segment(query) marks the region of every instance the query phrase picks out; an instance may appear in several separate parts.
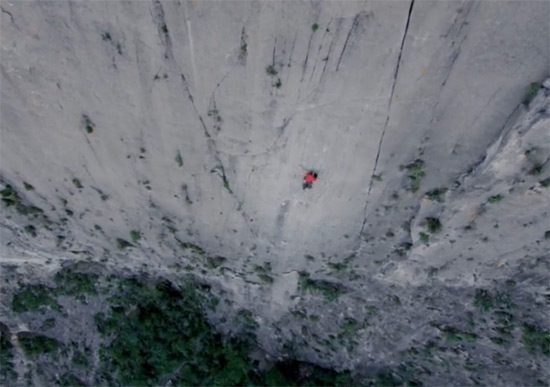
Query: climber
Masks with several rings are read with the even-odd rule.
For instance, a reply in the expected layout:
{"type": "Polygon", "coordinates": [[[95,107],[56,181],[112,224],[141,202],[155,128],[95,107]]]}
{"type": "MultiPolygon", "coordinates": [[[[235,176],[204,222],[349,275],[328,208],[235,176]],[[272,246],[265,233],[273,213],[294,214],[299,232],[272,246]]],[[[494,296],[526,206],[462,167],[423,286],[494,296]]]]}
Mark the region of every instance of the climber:
{"type": "Polygon", "coordinates": [[[310,170],[304,175],[303,182],[303,187],[304,191],[306,188],[312,188],[313,182],[315,182],[316,181],[318,176],[317,172],[310,170]]]}

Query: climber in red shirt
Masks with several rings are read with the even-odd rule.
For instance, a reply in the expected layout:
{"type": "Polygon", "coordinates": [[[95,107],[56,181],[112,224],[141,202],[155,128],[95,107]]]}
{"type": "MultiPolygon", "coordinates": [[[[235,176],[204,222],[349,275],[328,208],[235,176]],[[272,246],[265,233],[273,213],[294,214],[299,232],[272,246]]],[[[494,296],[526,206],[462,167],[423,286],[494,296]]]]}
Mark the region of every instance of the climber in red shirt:
{"type": "Polygon", "coordinates": [[[315,182],[316,181],[318,176],[317,172],[309,170],[304,176],[303,181],[303,187],[304,191],[306,188],[312,188],[313,182],[315,182]]]}

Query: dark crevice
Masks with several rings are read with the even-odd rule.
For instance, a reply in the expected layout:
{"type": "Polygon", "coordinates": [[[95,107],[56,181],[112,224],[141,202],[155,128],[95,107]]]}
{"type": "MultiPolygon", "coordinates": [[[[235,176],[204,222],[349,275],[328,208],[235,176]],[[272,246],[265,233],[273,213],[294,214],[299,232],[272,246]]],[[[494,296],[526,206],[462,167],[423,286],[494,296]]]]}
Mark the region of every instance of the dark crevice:
{"type": "Polygon", "coordinates": [[[349,30],[341,52],[335,69],[336,73],[339,69],[339,67],[346,49],[348,45],[352,32],[354,31],[357,26],[359,22],[359,18],[360,14],[357,14],[354,18],[352,25],[349,30]]]}
{"type": "Polygon", "coordinates": [[[331,55],[335,40],[339,34],[339,33],[341,26],[342,20],[338,18],[337,22],[336,27],[333,38],[329,46],[327,54],[325,58],[323,58],[324,64],[320,79],[320,83],[321,82],[326,71],[327,66],[330,59],[330,55],[331,55]]]}
{"type": "Polygon", "coordinates": [[[333,46],[334,42],[334,38],[330,43],[327,54],[325,58],[323,58],[324,64],[321,75],[321,80],[325,73],[328,63],[333,46]]]}
{"type": "Polygon", "coordinates": [[[244,65],[247,63],[246,62],[248,51],[247,37],[248,39],[244,25],[241,31],[240,42],[239,57],[240,63],[244,65]]]}
{"type": "Polygon", "coordinates": [[[440,86],[445,86],[448,80],[451,73],[453,67],[460,54],[460,48],[459,48],[452,52],[449,62],[450,62],[448,66],[447,67],[447,72],[443,81],[440,86]]]}
{"type": "Polygon", "coordinates": [[[295,48],[295,45],[297,37],[297,33],[296,32],[291,48],[287,65],[287,67],[291,67],[292,56],[295,48]]]}
{"type": "Polygon", "coordinates": [[[400,48],[394,73],[392,86],[389,99],[388,101],[387,114],[383,129],[379,141],[374,165],[367,193],[367,197],[364,210],[364,219],[361,228],[360,234],[362,234],[367,222],[367,214],[369,201],[369,197],[371,192],[374,180],[373,176],[375,176],[379,159],[384,138],[389,122],[394,93],[399,73],[400,65],[404,46],[413,10],[415,0],[411,0],[403,36],[401,41],[400,48]]]}
{"type": "Polygon", "coordinates": [[[2,7],[0,7],[1,12],[7,14],[10,18],[11,23],[15,25],[16,25],[14,19],[13,14],[9,11],[8,11],[2,7]]]}
{"type": "Polygon", "coordinates": [[[208,128],[204,121],[204,120],[202,116],[198,110],[194,102],[194,99],[189,89],[187,81],[184,75],[185,74],[180,74],[183,83],[184,89],[186,93],[199,120],[205,136],[209,141],[212,141],[212,137],[208,130],[208,128]]]}
{"type": "Polygon", "coordinates": [[[332,18],[329,22],[321,40],[321,42],[318,49],[315,62],[312,70],[310,76],[309,81],[311,81],[315,72],[318,62],[319,64],[319,59],[323,46],[324,40],[325,42],[326,37],[330,30],[330,26],[332,22],[332,18]]]}
{"type": "Polygon", "coordinates": [[[272,65],[274,69],[275,67],[275,60],[276,52],[277,38],[274,39],[274,44],[272,52],[272,65]]]}
{"type": "MultiPolygon", "coordinates": [[[[239,199],[231,189],[224,165],[219,155],[214,138],[212,137],[204,120],[197,108],[194,102],[194,99],[191,93],[186,78],[182,72],[180,75],[184,89],[190,101],[194,111],[198,118],[207,141],[208,150],[213,157],[216,165],[211,171],[212,173],[216,173],[220,178],[223,184],[223,186],[234,199],[238,205],[237,209],[240,213],[246,225],[248,226],[249,230],[253,236],[257,236],[257,234],[249,224],[249,217],[242,208],[244,203],[239,199]]],[[[219,86],[223,80],[223,78],[218,85],[219,86]]]]}
{"type": "Polygon", "coordinates": [[[160,0],[153,0],[153,9],[154,13],[153,17],[156,24],[160,39],[165,48],[165,53],[164,55],[165,59],[169,59],[173,58],[172,48],[172,44],[168,28],[166,22],[164,10],[160,0]]]}
{"type": "Polygon", "coordinates": [[[304,62],[302,66],[302,73],[300,82],[302,82],[304,77],[307,66],[308,61],[309,57],[309,53],[311,45],[312,40],[314,35],[314,32],[312,32],[309,39],[306,55],[304,62]]]}
{"type": "Polygon", "coordinates": [[[185,202],[188,204],[193,204],[193,200],[192,202],[190,195],[189,197],[189,189],[187,188],[187,184],[182,184],[181,189],[182,190],[185,197],[185,202]]]}

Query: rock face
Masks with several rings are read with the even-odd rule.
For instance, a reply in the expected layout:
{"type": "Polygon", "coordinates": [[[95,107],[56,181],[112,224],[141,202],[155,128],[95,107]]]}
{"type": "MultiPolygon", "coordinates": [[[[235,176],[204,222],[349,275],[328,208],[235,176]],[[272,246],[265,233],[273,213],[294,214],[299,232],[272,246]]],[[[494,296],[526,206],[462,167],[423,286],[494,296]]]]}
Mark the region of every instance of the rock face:
{"type": "MultiPolygon", "coordinates": [[[[482,338],[500,322],[469,329],[476,338],[474,360],[500,369],[477,374],[485,383],[549,379],[538,354],[528,371],[520,339],[522,323],[548,327],[548,265],[550,257],[550,157],[549,82],[537,84],[550,74],[550,2],[397,1],[391,2],[187,2],[158,0],[150,2],[2,2],[2,26],[0,175],[4,205],[0,222],[2,265],[19,265],[19,272],[53,271],[65,260],[97,260],[108,266],[174,275],[189,272],[210,283],[231,301],[212,318],[246,307],[260,321],[259,340],[265,351],[277,356],[292,347],[297,356],[325,365],[365,370],[409,359],[410,348],[426,348],[434,337],[450,334],[464,338],[467,329],[456,321],[470,321],[482,287],[494,298],[505,293],[514,300],[514,327],[506,348],[482,338]],[[311,190],[302,190],[302,176],[309,168],[320,172],[311,190]],[[521,372],[494,361],[494,353],[516,362],[521,372]],[[353,335],[333,344],[344,324],[353,335]]],[[[448,383],[441,366],[417,358],[415,363],[437,371],[423,377],[434,383],[448,383]]],[[[453,383],[472,383],[470,371],[460,371],[453,383]]]]}

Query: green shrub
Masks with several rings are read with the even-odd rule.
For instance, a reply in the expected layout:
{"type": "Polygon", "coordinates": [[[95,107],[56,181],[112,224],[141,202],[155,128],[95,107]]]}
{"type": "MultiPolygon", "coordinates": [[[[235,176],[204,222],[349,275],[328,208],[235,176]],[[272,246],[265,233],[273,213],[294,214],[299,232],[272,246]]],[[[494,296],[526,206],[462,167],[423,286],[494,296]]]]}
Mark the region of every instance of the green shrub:
{"type": "Polygon", "coordinates": [[[238,324],[244,327],[245,329],[250,330],[255,330],[258,326],[258,324],[254,318],[254,317],[251,311],[244,309],[242,309],[238,311],[237,316],[237,320],[238,324]]]}
{"type": "Polygon", "coordinates": [[[54,290],[43,285],[28,285],[13,296],[11,307],[14,312],[19,313],[30,311],[36,311],[45,308],[50,308],[57,311],[61,310],[60,306],[52,296],[54,294],[54,290]]]}
{"type": "Polygon", "coordinates": [[[442,225],[439,219],[434,217],[426,217],[425,219],[427,228],[430,233],[437,233],[441,231],[442,225]]]}
{"type": "Polygon", "coordinates": [[[18,204],[20,201],[20,199],[17,193],[13,188],[11,185],[6,185],[4,189],[0,191],[0,194],[2,198],[2,200],[8,207],[14,205],[18,204]]]}
{"type": "Polygon", "coordinates": [[[18,332],[17,335],[18,341],[24,353],[28,356],[34,357],[42,354],[49,353],[56,351],[60,348],[60,343],[56,340],[52,338],[38,334],[30,332],[18,332]]]}
{"type": "Polygon", "coordinates": [[[20,196],[12,186],[8,184],[5,188],[0,191],[1,200],[7,207],[14,206],[15,208],[20,214],[28,216],[33,215],[36,217],[40,214],[43,214],[43,210],[37,207],[30,205],[25,205],[23,204],[20,196]]]}
{"type": "Polygon", "coordinates": [[[544,330],[533,325],[525,324],[522,330],[522,342],[527,350],[532,353],[539,352],[546,356],[550,356],[550,330],[544,330]]]}
{"type": "Polygon", "coordinates": [[[139,230],[131,230],[130,233],[131,240],[134,242],[138,242],[141,238],[141,234],[139,230]]]}
{"type": "Polygon", "coordinates": [[[419,235],[419,237],[420,241],[426,244],[429,242],[429,236],[428,234],[424,232],[420,232],[419,235]]]}
{"type": "Polygon", "coordinates": [[[116,241],[118,249],[122,250],[127,248],[129,247],[133,247],[133,245],[129,242],[128,241],[121,238],[117,238],[116,241]]]}
{"type": "Polygon", "coordinates": [[[439,202],[443,202],[443,195],[447,192],[447,188],[436,188],[427,192],[426,193],[426,198],[427,196],[430,200],[439,202]]]}
{"type": "Polygon", "coordinates": [[[356,335],[357,330],[361,328],[356,320],[350,317],[346,317],[342,325],[341,330],[341,335],[347,337],[352,337],[356,335]]]}
{"type": "Polygon", "coordinates": [[[312,26],[312,30],[313,32],[317,31],[319,27],[318,23],[314,23],[312,26]]]}
{"type": "Polygon", "coordinates": [[[44,321],[41,326],[41,330],[47,330],[52,328],[55,327],[56,322],[55,318],[49,318],[45,320],[44,321]]]}
{"type": "Polygon", "coordinates": [[[530,83],[527,89],[524,97],[522,101],[523,104],[528,106],[537,94],[541,87],[541,83],[539,82],[533,82],[531,83],[530,83]]]}
{"type": "Polygon", "coordinates": [[[81,352],[79,351],[75,351],[72,357],[71,362],[74,366],[78,368],[85,369],[89,367],[90,363],[88,357],[81,352]]]}
{"type": "Polygon", "coordinates": [[[301,290],[306,291],[313,293],[321,294],[328,301],[332,301],[336,299],[345,293],[345,288],[341,284],[325,280],[311,279],[308,273],[300,272],[299,282],[299,286],[301,290]]]}
{"type": "Polygon", "coordinates": [[[72,179],[72,181],[74,185],[77,189],[82,189],[83,187],[83,185],[82,185],[80,180],[76,177],[72,179]]]}
{"type": "Polygon", "coordinates": [[[211,257],[213,256],[207,256],[206,259],[206,263],[208,268],[213,269],[220,267],[227,259],[225,257],[221,256],[217,256],[211,257]]]}
{"type": "Polygon", "coordinates": [[[54,277],[54,280],[57,286],[56,291],[57,294],[74,296],[84,294],[97,294],[96,284],[99,277],[97,274],[77,272],[70,268],[64,268],[57,272],[54,277]]]}
{"type": "Polygon", "coordinates": [[[80,386],[85,387],[87,383],[85,383],[77,377],[71,373],[66,373],[62,375],[58,381],[59,386],[64,387],[73,387],[77,386],[80,387],[80,386]]]}
{"type": "Polygon", "coordinates": [[[499,194],[488,197],[488,201],[489,203],[494,204],[498,203],[502,200],[503,196],[499,194]]]}
{"type": "Polygon", "coordinates": [[[180,151],[178,149],[175,158],[175,160],[178,166],[181,167],[184,165],[182,156],[180,151]]]}
{"type": "Polygon", "coordinates": [[[474,305],[480,309],[484,311],[488,311],[492,309],[494,306],[494,301],[492,295],[487,290],[483,289],[476,289],[474,299],[474,305]]]}
{"type": "Polygon", "coordinates": [[[6,325],[0,322],[0,385],[4,386],[15,385],[15,381],[17,374],[15,371],[13,346],[10,339],[11,335],[10,331],[6,325]]]}
{"type": "Polygon", "coordinates": [[[405,168],[407,171],[407,176],[409,180],[410,188],[411,192],[417,192],[420,187],[421,180],[425,176],[424,167],[425,166],[424,161],[420,159],[416,159],[415,161],[405,166],[405,168]]]}
{"type": "Polygon", "coordinates": [[[36,229],[34,225],[26,225],[24,228],[25,232],[26,232],[33,237],[35,237],[37,236],[36,229]]]}
{"type": "MultiPolygon", "coordinates": [[[[94,131],[95,127],[95,125],[92,121],[88,115],[84,114],[82,116],[82,122],[85,129],[88,134],[90,134],[94,131]]],[[[109,37],[110,39],[110,34],[109,37]]]]}
{"type": "Polygon", "coordinates": [[[203,256],[206,254],[204,250],[199,246],[195,244],[187,242],[179,242],[181,247],[185,249],[188,249],[197,254],[203,256]]]}
{"type": "Polygon", "coordinates": [[[444,326],[439,328],[444,334],[445,339],[451,342],[475,342],[477,338],[477,334],[470,332],[465,332],[451,326],[444,326]]]}
{"type": "Polygon", "coordinates": [[[278,74],[278,72],[273,65],[270,65],[266,67],[266,73],[271,76],[274,76],[278,74]]]}

